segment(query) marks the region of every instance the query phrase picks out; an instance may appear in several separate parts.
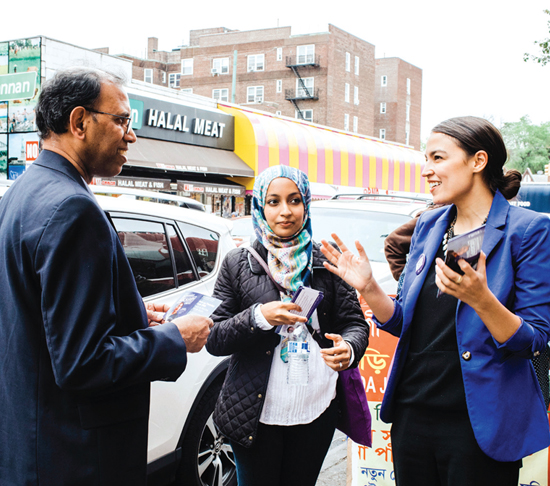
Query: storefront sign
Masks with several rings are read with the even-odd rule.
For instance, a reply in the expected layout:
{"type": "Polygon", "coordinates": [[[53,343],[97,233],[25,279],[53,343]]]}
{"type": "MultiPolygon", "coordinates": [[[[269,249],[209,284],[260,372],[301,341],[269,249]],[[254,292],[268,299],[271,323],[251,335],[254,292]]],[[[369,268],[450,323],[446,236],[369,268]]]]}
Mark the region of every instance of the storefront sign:
{"type": "Polygon", "coordinates": [[[94,178],[92,183],[98,186],[121,187],[148,190],[161,190],[170,191],[170,181],[158,179],[139,179],[119,177],[113,178],[94,178]]]}
{"type": "MultiPolygon", "coordinates": [[[[138,137],[150,138],[167,141],[177,142],[234,151],[234,121],[233,116],[225,113],[200,109],[195,107],[148,98],[130,93],[129,97],[132,111],[132,127],[138,137]]],[[[195,171],[202,171],[198,167],[195,171]]]]}
{"type": "Polygon", "coordinates": [[[178,182],[178,191],[190,193],[202,193],[210,195],[236,196],[240,197],[244,197],[245,193],[245,188],[242,186],[235,186],[211,184],[202,184],[191,182],[178,182]]]}

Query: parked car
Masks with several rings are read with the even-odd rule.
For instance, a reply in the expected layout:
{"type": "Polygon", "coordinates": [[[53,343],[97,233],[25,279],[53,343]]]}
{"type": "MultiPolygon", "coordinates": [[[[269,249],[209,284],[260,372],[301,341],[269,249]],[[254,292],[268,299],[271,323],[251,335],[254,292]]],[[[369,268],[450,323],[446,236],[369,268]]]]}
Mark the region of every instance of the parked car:
{"type": "MultiPolygon", "coordinates": [[[[132,268],[139,291],[145,300],[173,304],[185,289],[211,295],[221,263],[228,251],[235,247],[225,220],[219,217],[194,210],[121,198],[96,196],[99,203],[110,217],[117,231],[132,268]]],[[[148,472],[151,484],[158,485],[170,483],[179,486],[233,486],[237,484],[234,458],[230,446],[218,432],[212,421],[212,414],[228,365],[228,358],[213,357],[204,348],[200,353],[189,354],[186,370],[176,382],[152,382],[148,451],[148,472]]]]}
{"type": "Polygon", "coordinates": [[[398,284],[394,280],[384,254],[384,241],[387,235],[425,209],[431,202],[431,196],[427,195],[399,195],[343,195],[336,196],[329,200],[311,202],[311,215],[313,239],[319,243],[322,239],[332,241],[331,233],[336,233],[353,253],[357,253],[354,242],[358,239],[364,247],[371,264],[375,278],[388,295],[394,295],[398,284]]]}
{"type": "Polygon", "coordinates": [[[242,246],[248,246],[256,239],[253,227],[252,220],[252,216],[248,215],[250,216],[245,216],[231,219],[230,222],[232,223],[231,234],[235,243],[237,247],[242,246]]]}
{"type": "Polygon", "coordinates": [[[99,185],[93,184],[89,186],[94,194],[115,197],[119,197],[128,199],[159,203],[206,212],[206,206],[198,201],[191,198],[164,193],[124,187],[99,185]]]}

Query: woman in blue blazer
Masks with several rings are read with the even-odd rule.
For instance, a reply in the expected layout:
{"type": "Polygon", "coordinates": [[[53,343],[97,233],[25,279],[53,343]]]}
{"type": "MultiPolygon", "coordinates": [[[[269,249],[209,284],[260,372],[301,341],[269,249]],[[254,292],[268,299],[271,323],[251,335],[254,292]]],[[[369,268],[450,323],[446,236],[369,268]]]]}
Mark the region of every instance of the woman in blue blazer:
{"type": "Polygon", "coordinates": [[[397,300],[389,298],[373,278],[368,258],[362,246],[356,242],[359,257],[350,252],[337,236],[333,234],[342,254],[323,241],[323,251],[333,266],[326,267],[357,289],[372,309],[380,328],[400,338],[382,406],[381,419],[392,424],[392,444],[397,485],[517,485],[522,458],[550,445],[549,425],[543,398],[530,359],[542,351],[550,339],[550,219],[545,215],[509,205],[507,201],[518,193],[521,177],[517,171],[503,172],[507,149],[498,130],[486,120],[473,117],[448,119],[434,128],[426,147],[427,161],[422,175],[427,178],[434,203],[448,205],[421,215],[413,236],[401,294],[397,300]],[[476,269],[459,259],[462,275],[444,264],[446,245],[449,239],[483,225],[485,229],[481,255],[476,269]]]}

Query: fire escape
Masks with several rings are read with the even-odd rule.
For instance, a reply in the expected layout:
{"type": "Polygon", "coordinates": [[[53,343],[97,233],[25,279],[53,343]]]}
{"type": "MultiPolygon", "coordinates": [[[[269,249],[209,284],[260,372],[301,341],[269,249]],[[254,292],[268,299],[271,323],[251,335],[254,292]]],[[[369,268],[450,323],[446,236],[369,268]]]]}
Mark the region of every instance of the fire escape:
{"type": "Polygon", "coordinates": [[[304,80],[300,74],[299,70],[303,68],[307,69],[308,71],[312,68],[320,68],[320,55],[306,54],[305,55],[291,56],[286,56],[286,66],[292,70],[298,81],[298,85],[297,89],[289,89],[285,90],[285,99],[293,104],[296,110],[299,119],[305,120],[304,115],[298,104],[298,101],[307,100],[319,100],[319,89],[306,86],[304,80]]]}

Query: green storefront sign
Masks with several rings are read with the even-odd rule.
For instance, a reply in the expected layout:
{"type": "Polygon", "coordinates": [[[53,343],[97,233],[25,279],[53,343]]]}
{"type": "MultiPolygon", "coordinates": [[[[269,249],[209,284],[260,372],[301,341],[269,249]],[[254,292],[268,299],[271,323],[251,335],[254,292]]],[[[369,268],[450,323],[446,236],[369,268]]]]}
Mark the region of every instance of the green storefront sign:
{"type": "Polygon", "coordinates": [[[34,96],[36,87],[36,77],[37,73],[33,71],[34,72],[17,73],[0,75],[0,101],[19,100],[32,98],[34,96]]]}

